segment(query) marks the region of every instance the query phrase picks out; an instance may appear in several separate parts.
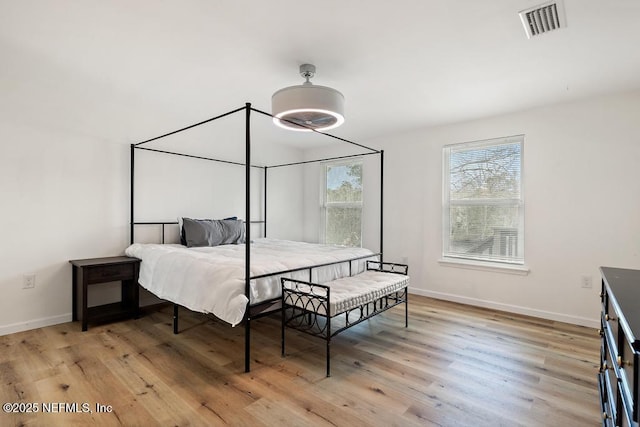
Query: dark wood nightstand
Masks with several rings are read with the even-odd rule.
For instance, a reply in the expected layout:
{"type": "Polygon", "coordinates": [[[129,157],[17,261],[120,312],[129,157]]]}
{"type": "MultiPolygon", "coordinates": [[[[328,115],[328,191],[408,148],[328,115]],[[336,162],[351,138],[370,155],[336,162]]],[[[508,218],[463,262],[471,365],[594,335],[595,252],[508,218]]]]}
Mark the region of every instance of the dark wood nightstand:
{"type": "Polygon", "coordinates": [[[124,256],[113,257],[73,260],[68,261],[72,264],[72,299],[73,310],[72,317],[73,321],[80,320],[82,324],[82,331],[86,331],[88,323],[99,323],[119,319],[137,317],[139,308],[139,295],[138,276],[140,263],[140,259],[124,256]],[[115,281],[121,281],[121,301],[93,307],[87,307],[87,293],[90,285],[105,283],[115,281]]]}

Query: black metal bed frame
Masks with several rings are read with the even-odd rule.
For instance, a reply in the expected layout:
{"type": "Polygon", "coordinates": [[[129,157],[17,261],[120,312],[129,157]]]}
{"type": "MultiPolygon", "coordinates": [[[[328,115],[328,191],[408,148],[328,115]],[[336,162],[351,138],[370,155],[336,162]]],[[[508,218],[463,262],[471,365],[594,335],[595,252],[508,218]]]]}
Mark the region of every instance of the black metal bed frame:
{"type": "MultiPolygon", "coordinates": [[[[250,282],[255,279],[300,271],[309,270],[310,279],[313,269],[329,265],[349,262],[350,269],[353,261],[376,256],[382,261],[383,247],[383,228],[384,154],[384,150],[377,150],[361,144],[310,128],[307,129],[320,134],[361,148],[368,151],[358,154],[341,156],[266,166],[253,165],[251,159],[251,111],[274,118],[269,113],[253,108],[249,102],[245,106],[211,118],[159,136],[136,143],[130,145],[131,166],[130,171],[130,243],[134,244],[135,226],[140,225],[158,225],[162,227],[162,244],[165,240],[165,226],[177,224],[177,222],[135,222],[135,210],[134,184],[135,174],[135,156],[136,150],[143,150],[163,154],[179,156],[234,165],[245,167],[245,218],[248,223],[263,223],[263,237],[267,236],[267,178],[269,169],[352,158],[376,154],[380,156],[380,220],[379,253],[337,262],[321,264],[256,276],[252,277],[250,272],[251,260],[250,250],[251,242],[251,227],[247,226],[245,233],[245,294],[248,300],[243,320],[245,328],[245,373],[250,371],[250,321],[280,310],[281,297],[255,304],[251,304],[250,293],[250,282]],[[199,156],[176,152],[142,147],[142,145],[179,133],[242,111],[245,111],[245,162],[239,162],[199,156]],[[251,187],[250,172],[252,168],[262,169],[264,174],[263,187],[263,221],[251,221],[251,205],[250,201],[251,187]]],[[[178,305],[174,303],[174,333],[178,333],[178,305]]],[[[291,122],[296,125],[302,127],[306,126],[291,122]]]]}

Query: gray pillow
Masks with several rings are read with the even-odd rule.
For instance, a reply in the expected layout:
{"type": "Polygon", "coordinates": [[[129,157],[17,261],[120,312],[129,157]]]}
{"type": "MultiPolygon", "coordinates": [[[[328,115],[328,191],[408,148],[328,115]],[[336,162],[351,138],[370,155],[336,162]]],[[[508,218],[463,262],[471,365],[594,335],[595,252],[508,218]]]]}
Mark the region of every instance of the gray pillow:
{"type": "MultiPolygon", "coordinates": [[[[187,246],[187,243],[185,237],[185,233],[183,223],[183,221],[185,217],[178,217],[178,222],[180,234],[180,242],[183,246],[187,246]]],[[[224,220],[238,220],[237,216],[234,216],[230,217],[224,218],[224,220]]],[[[211,221],[208,218],[207,221],[211,221]]]]}
{"type": "Polygon", "coordinates": [[[183,218],[184,235],[187,247],[215,246],[227,244],[245,243],[245,235],[244,224],[242,220],[200,220],[187,218],[183,218]]]}

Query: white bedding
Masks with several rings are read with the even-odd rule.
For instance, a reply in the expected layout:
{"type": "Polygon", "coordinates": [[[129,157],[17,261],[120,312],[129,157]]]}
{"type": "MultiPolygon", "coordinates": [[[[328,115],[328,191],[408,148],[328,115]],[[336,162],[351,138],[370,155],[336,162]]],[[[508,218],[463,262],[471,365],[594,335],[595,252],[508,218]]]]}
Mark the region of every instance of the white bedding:
{"type": "MultiPolygon", "coordinates": [[[[134,243],[125,250],[126,255],[141,259],[139,284],[159,297],[199,312],[212,314],[234,326],[243,319],[247,301],[245,294],[244,267],[245,245],[226,245],[211,247],[188,248],[182,245],[164,244],[146,244],[134,243]]],[[[273,239],[260,238],[251,243],[251,277],[308,266],[333,262],[372,254],[371,250],[360,248],[350,248],[273,239]]],[[[309,280],[308,270],[279,276],[273,276],[251,281],[250,299],[252,304],[281,296],[280,277],[289,277],[300,280],[309,280]]],[[[349,275],[348,262],[314,269],[311,281],[321,283],[349,275]]],[[[366,260],[352,262],[353,274],[364,271],[366,260]]]]}

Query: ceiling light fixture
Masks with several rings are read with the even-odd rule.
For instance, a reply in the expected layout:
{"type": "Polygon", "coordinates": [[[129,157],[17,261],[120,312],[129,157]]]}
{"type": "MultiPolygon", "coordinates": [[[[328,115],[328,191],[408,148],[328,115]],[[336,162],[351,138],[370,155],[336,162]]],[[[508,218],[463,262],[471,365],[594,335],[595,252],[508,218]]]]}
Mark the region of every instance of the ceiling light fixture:
{"type": "Polygon", "coordinates": [[[315,75],[316,67],[310,64],[302,64],[300,68],[300,75],[307,80],[301,85],[286,87],[274,93],[272,97],[272,108],[273,120],[275,124],[287,130],[304,131],[326,131],[337,127],[344,123],[344,96],[338,91],[329,87],[313,85],[310,80],[315,75]]]}

